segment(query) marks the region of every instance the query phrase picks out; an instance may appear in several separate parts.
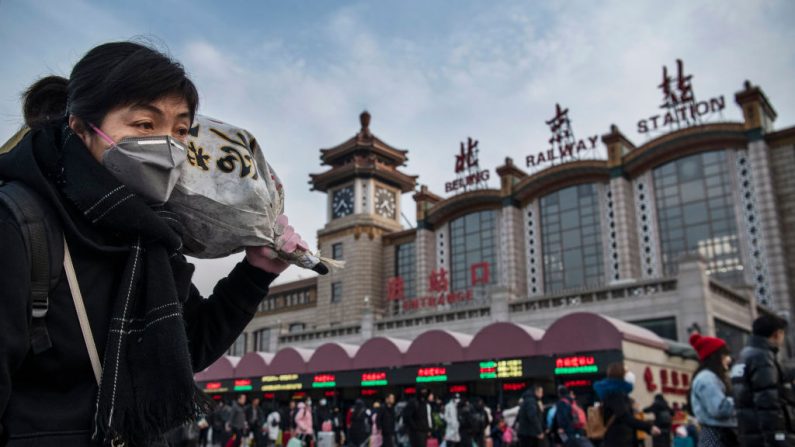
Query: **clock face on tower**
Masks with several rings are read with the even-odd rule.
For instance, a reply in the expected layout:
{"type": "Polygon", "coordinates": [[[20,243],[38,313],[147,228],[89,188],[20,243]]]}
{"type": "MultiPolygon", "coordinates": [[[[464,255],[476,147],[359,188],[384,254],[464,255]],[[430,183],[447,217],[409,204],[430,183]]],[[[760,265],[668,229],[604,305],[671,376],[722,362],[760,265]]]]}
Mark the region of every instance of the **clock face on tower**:
{"type": "Polygon", "coordinates": [[[375,210],[378,215],[390,219],[396,219],[396,193],[393,191],[385,188],[377,187],[375,191],[375,210]]]}
{"type": "Polygon", "coordinates": [[[352,185],[334,191],[332,198],[332,218],[339,218],[352,214],[354,210],[354,193],[352,185]]]}

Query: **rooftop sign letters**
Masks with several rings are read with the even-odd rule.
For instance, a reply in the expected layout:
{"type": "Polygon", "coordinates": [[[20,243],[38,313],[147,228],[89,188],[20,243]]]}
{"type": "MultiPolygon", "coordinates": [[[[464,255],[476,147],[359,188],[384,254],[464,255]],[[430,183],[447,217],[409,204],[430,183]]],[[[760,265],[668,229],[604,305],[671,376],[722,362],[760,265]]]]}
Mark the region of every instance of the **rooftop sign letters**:
{"type": "Polygon", "coordinates": [[[466,144],[463,142],[460,143],[460,153],[455,156],[455,173],[458,175],[456,179],[445,184],[445,188],[446,192],[454,192],[460,190],[465,190],[474,189],[485,184],[490,178],[489,170],[480,170],[478,155],[479,154],[478,141],[468,137],[466,144]]]}
{"type": "Polygon", "coordinates": [[[657,114],[638,121],[637,126],[638,132],[643,134],[663,128],[674,129],[692,126],[701,122],[703,117],[721,111],[725,108],[725,99],[722,95],[699,102],[695,97],[692,84],[692,75],[685,75],[682,59],[677,59],[677,70],[675,79],[669,72],[667,67],[663,66],[662,80],[658,87],[662,91],[663,97],[662,104],[658,107],[666,111],[662,114],[657,114]]]}
{"type": "Polygon", "coordinates": [[[526,164],[528,168],[537,167],[551,163],[562,162],[577,159],[581,152],[595,150],[598,140],[598,136],[596,135],[583,139],[575,139],[568,114],[569,108],[564,109],[557,103],[554,117],[546,122],[549,127],[551,132],[551,136],[548,141],[550,148],[546,150],[537,152],[526,157],[526,164]]]}

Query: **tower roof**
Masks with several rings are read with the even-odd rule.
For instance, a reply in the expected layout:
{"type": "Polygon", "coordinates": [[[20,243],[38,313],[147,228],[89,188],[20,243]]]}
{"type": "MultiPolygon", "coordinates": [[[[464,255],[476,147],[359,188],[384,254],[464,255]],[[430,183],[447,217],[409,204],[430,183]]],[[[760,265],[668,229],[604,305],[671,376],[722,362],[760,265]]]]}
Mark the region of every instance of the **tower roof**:
{"type": "Polygon", "coordinates": [[[355,177],[374,177],[399,189],[403,192],[409,192],[414,190],[417,176],[408,175],[398,170],[408,159],[406,150],[398,149],[391,146],[372,134],[369,128],[371,117],[369,112],[365,111],[360,114],[361,129],[355,136],[335,147],[320,150],[321,154],[320,158],[324,165],[332,167],[328,171],[316,174],[310,174],[310,182],[314,190],[325,191],[334,186],[345,182],[355,177]]]}

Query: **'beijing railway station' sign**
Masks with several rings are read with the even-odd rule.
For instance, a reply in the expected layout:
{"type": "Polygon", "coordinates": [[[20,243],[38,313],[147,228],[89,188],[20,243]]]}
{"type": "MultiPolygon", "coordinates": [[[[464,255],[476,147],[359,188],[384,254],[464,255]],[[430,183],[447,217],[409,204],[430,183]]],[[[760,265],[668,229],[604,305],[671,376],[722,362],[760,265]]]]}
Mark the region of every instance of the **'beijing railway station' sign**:
{"type": "Polygon", "coordinates": [[[455,180],[445,183],[445,191],[448,193],[463,190],[476,189],[486,184],[490,177],[489,170],[480,170],[478,155],[479,151],[478,146],[478,141],[468,137],[467,143],[460,142],[460,153],[455,156],[455,172],[458,176],[455,180]]]}
{"type": "Polygon", "coordinates": [[[551,147],[549,149],[526,156],[526,167],[531,168],[538,167],[547,164],[552,164],[577,159],[581,152],[595,150],[598,142],[598,136],[594,135],[584,139],[575,139],[568,114],[569,108],[562,109],[560,105],[556,103],[556,112],[554,117],[545,123],[549,126],[552,135],[548,141],[551,147]]]}
{"type": "Polygon", "coordinates": [[[642,135],[662,128],[675,129],[692,126],[701,122],[703,117],[720,112],[725,108],[725,98],[721,96],[702,101],[696,100],[691,82],[693,75],[684,75],[683,63],[681,59],[677,59],[677,72],[676,79],[669,75],[667,67],[663,66],[662,82],[658,87],[663,91],[663,102],[659,107],[667,111],[662,114],[657,114],[638,121],[636,130],[642,135]]]}

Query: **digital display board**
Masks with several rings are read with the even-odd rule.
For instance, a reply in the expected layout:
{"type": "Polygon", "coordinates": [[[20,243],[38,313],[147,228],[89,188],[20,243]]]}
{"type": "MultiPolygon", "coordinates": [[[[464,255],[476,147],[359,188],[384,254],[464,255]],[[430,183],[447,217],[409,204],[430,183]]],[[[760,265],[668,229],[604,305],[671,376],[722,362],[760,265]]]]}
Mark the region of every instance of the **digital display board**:
{"type": "Polygon", "coordinates": [[[252,381],[249,379],[239,379],[234,381],[234,391],[249,391],[253,390],[252,381]]]}
{"type": "Polygon", "coordinates": [[[445,367],[428,367],[424,368],[419,368],[417,372],[416,383],[443,382],[448,381],[447,370],[445,367]]]}
{"type": "Polygon", "coordinates": [[[205,393],[213,394],[214,393],[224,393],[229,391],[228,386],[224,386],[223,382],[218,381],[216,382],[209,382],[205,384],[204,389],[205,393]]]}
{"type": "Polygon", "coordinates": [[[570,356],[555,359],[555,375],[585,374],[590,373],[597,373],[599,369],[593,356],[570,356]]]}
{"type": "Polygon", "coordinates": [[[499,379],[518,378],[523,377],[523,361],[520,359],[513,359],[509,360],[489,361],[479,363],[479,375],[480,379],[488,380],[489,379],[499,379]]]}
{"type": "Polygon", "coordinates": [[[387,377],[387,372],[382,371],[380,372],[370,372],[361,374],[361,379],[360,384],[362,387],[366,387],[385,386],[389,384],[387,377]]]}
{"type": "Polygon", "coordinates": [[[288,391],[303,390],[303,385],[300,381],[299,374],[282,374],[280,375],[273,375],[263,376],[261,379],[262,384],[261,391],[265,392],[288,391]]]}
{"type": "Polygon", "coordinates": [[[527,383],[504,383],[502,386],[503,391],[514,391],[512,392],[525,390],[527,387],[527,383]]]}
{"type": "Polygon", "coordinates": [[[332,388],[336,386],[336,379],[335,375],[331,374],[320,374],[314,376],[312,386],[314,388],[332,388]]]}

